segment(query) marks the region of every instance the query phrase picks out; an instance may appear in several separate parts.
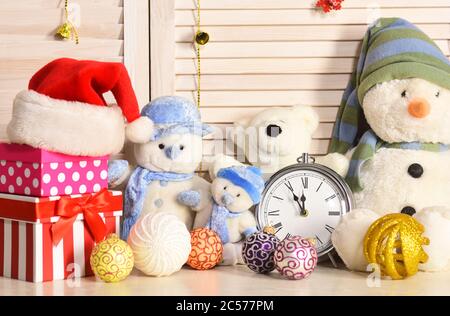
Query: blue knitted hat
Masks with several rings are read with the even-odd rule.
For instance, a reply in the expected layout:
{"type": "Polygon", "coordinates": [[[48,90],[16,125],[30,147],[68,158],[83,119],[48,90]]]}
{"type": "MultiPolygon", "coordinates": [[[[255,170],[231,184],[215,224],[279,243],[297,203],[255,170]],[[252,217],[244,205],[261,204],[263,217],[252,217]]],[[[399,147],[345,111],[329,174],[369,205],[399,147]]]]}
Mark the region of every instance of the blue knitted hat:
{"type": "Polygon", "coordinates": [[[197,107],[189,100],[185,98],[177,96],[163,96],[152,101],[143,108],[140,116],[147,117],[155,124],[155,128],[153,132],[150,136],[150,140],[156,140],[171,134],[192,134],[202,136],[204,136],[212,132],[211,127],[202,123],[200,113],[197,107]]]}
{"type": "Polygon", "coordinates": [[[242,188],[248,193],[255,205],[260,202],[262,192],[264,188],[264,181],[262,177],[262,173],[260,169],[256,167],[252,166],[231,166],[233,167],[224,168],[220,169],[217,174],[217,177],[226,179],[233,183],[233,184],[242,188]]]}

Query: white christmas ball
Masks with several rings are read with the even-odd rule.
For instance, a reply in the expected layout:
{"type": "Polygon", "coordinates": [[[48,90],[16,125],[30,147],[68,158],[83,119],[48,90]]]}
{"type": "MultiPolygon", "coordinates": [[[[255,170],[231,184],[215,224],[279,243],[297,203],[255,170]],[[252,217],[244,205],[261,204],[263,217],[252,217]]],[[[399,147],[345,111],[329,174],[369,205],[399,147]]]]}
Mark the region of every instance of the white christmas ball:
{"type": "Polygon", "coordinates": [[[191,249],[191,239],[190,234],[183,222],[178,219],[175,215],[162,212],[156,213],[149,213],[141,217],[132,228],[128,238],[128,243],[133,250],[135,262],[135,267],[147,275],[154,276],[168,276],[180,270],[187,260],[191,249]]]}

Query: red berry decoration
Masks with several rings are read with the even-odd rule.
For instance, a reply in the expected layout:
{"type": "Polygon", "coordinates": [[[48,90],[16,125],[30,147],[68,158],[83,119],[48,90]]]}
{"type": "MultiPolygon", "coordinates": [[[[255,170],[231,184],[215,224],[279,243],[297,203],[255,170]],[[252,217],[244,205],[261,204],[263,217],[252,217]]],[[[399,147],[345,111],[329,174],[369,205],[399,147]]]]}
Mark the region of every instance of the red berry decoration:
{"type": "Polygon", "coordinates": [[[333,10],[341,10],[342,6],[342,2],[345,0],[318,0],[315,6],[318,8],[322,8],[323,12],[327,13],[333,10]]]}
{"type": "Polygon", "coordinates": [[[187,264],[191,267],[198,270],[207,270],[212,268],[222,261],[223,249],[222,241],[218,235],[214,231],[207,228],[197,228],[191,232],[191,251],[187,261],[187,264]]]}

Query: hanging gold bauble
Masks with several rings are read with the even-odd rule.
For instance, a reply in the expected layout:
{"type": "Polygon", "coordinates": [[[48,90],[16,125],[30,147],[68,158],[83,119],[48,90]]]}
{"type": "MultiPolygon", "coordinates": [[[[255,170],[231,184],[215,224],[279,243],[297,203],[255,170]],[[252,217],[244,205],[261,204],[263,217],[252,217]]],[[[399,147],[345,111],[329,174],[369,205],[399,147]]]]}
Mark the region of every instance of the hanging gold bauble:
{"type": "Polygon", "coordinates": [[[79,44],[79,39],[77,31],[74,24],[69,20],[68,4],[68,0],[65,0],[64,8],[64,12],[65,22],[59,27],[58,28],[55,34],[55,35],[60,37],[61,38],[66,40],[74,38],[76,44],[79,44]]]}
{"type": "Polygon", "coordinates": [[[195,36],[195,42],[200,45],[204,45],[208,43],[209,39],[209,34],[205,32],[201,31],[198,31],[195,36]]]}
{"type": "Polygon", "coordinates": [[[372,224],[366,234],[364,240],[364,254],[368,262],[374,264],[378,264],[382,274],[390,277],[395,280],[401,279],[416,274],[420,263],[424,263],[429,259],[422,246],[429,244],[429,239],[422,236],[424,229],[423,225],[421,224],[411,216],[404,214],[398,213],[396,214],[388,214],[379,219],[372,224]]]}
{"type": "Polygon", "coordinates": [[[69,39],[72,37],[72,33],[71,31],[72,27],[69,23],[65,22],[67,23],[62,24],[58,29],[56,33],[59,36],[64,39],[69,39]]]}

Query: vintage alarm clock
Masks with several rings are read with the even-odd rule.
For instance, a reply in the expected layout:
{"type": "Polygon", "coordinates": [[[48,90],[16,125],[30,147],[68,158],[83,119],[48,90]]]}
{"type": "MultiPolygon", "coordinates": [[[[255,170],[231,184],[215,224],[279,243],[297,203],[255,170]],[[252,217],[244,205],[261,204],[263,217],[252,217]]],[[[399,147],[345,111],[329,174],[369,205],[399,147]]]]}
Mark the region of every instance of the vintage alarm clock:
{"type": "Polygon", "coordinates": [[[274,174],[268,181],[262,194],[261,202],[256,209],[256,215],[259,229],[271,225],[275,230],[275,235],[281,240],[289,236],[299,235],[303,237],[313,239],[319,259],[329,258],[336,267],[336,263],[333,257],[333,246],[331,240],[331,235],[342,216],[352,209],[353,201],[352,191],[342,177],[328,167],[315,163],[315,159],[306,153],[297,159],[298,164],[285,167],[274,174]]]}

